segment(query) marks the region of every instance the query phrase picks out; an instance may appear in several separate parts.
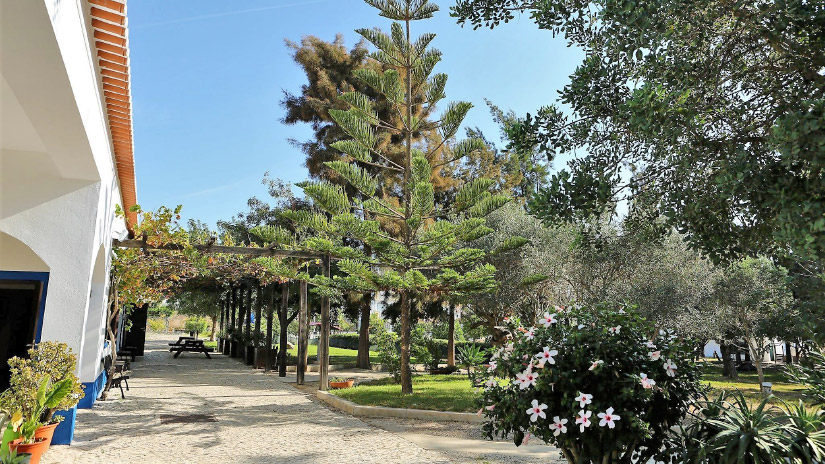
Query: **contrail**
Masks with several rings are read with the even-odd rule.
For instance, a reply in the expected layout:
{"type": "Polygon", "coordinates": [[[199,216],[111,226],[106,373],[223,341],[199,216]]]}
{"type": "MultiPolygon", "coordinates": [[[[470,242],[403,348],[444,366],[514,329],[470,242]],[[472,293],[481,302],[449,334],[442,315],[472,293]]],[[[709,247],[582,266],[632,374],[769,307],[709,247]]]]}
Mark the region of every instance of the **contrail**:
{"type": "Polygon", "coordinates": [[[266,7],[247,9],[195,16],[159,22],[135,25],[130,27],[130,29],[137,29],[182,23],[228,16],[286,8],[326,2],[328,0],[309,0],[299,2],[277,5],[266,7]]]}

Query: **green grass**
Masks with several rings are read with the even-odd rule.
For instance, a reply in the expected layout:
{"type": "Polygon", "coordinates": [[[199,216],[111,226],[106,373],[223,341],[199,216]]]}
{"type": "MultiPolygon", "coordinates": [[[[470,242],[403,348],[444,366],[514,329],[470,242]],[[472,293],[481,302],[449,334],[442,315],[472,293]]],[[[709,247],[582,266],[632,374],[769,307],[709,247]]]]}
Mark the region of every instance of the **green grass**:
{"type": "MultiPolygon", "coordinates": [[[[761,392],[757,374],[755,371],[739,372],[739,378],[735,380],[722,376],[722,368],[720,362],[711,362],[704,370],[703,379],[715,390],[723,390],[727,391],[740,390],[750,402],[757,403],[763,399],[761,392]]],[[[764,371],[765,381],[773,383],[772,390],[777,399],[773,403],[778,404],[783,400],[790,403],[795,403],[803,398],[803,386],[790,382],[784,373],[780,368],[766,367],[764,371]]]]}
{"type": "MultiPolygon", "coordinates": [[[[330,364],[352,364],[356,363],[358,351],[356,350],[330,347],[330,364]]],[[[308,357],[309,363],[317,363],[317,345],[308,345],[308,357]]],[[[297,347],[295,347],[289,351],[289,364],[297,364],[297,347]]],[[[378,363],[378,356],[376,352],[370,351],[370,363],[378,363]]]]}
{"type": "Polygon", "coordinates": [[[401,395],[401,388],[399,384],[395,384],[392,378],[387,378],[361,384],[353,388],[330,391],[340,397],[361,405],[365,405],[461,412],[475,412],[475,406],[474,399],[476,394],[467,377],[463,375],[421,375],[413,377],[413,395],[401,395]]]}

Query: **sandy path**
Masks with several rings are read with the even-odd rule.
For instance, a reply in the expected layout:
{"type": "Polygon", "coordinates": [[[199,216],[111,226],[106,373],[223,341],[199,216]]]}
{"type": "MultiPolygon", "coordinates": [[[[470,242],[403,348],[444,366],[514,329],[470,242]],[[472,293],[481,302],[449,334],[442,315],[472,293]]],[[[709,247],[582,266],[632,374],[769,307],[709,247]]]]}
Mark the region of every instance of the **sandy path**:
{"type": "Polygon", "coordinates": [[[70,446],[54,446],[44,457],[43,464],[92,463],[256,463],[391,463],[448,462],[446,455],[426,450],[397,434],[368,425],[359,419],[334,412],[311,400],[305,395],[274,376],[266,376],[240,365],[239,361],[216,354],[211,361],[201,354],[185,353],[175,360],[167,350],[171,337],[148,339],[145,360],[133,364],[134,370],[127,399],[114,401],[100,402],[91,410],[79,410],[74,444],[70,446]],[[160,415],[211,414],[217,422],[161,424],[160,415]]]}

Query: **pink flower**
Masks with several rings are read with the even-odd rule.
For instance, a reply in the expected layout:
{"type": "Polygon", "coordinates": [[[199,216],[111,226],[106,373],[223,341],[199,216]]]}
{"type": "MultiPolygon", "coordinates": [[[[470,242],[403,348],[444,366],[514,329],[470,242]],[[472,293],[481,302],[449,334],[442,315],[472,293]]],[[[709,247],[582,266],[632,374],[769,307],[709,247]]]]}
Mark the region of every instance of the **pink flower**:
{"type": "Polygon", "coordinates": [[[597,360],[593,362],[588,370],[592,371],[599,367],[600,365],[604,364],[604,361],[602,360],[597,360]]]}
{"type": "Polygon", "coordinates": [[[543,351],[534,356],[539,359],[539,363],[538,367],[543,368],[545,363],[555,364],[554,356],[558,354],[558,350],[552,350],[547,346],[543,347],[543,351]]]}
{"type": "Polygon", "coordinates": [[[654,351],[649,353],[650,358],[652,361],[656,361],[660,359],[661,355],[661,351],[654,351]]]}
{"type": "Polygon", "coordinates": [[[489,378],[485,384],[485,386],[488,390],[489,389],[496,387],[498,385],[497,381],[493,378],[489,378]]]}
{"type": "Polygon", "coordinates": [[[522,390],[529,388],[530,386],[534,386],[537,378],[537,375],[532,372],[532,366],[528,366],[527,370],[520,374],[517,374],[517,380],[513,382],[519,384],[519,389],[522,390]]]}
{"type": "Polygon", "coordinates": [[[587,405],[592,403],[592,399],[593,397],[592,395],[579,392],[579,396],[575,398],[575,401],[578,402],[581,408],[585,408],[586,406],[587,405]]]}
{"type": "Polygon", "coordinates": [[[656,349],[656,346],[652,341],[648,340],[646,342],[646,347],[650,349],[656,349]]]}
{"type": "Polygon", "coordinates": [[[493,411],[495,409],[495,405],[489,405],[484,408],[489,411],[493,411]]]}
{"type": "Polygon", "coordinates": [[[490,361],[488,369],[487,368],[488,372],[494,372],[497,368],[497,362],[493,360],[494,361],[490,361]]]}
{"type": "Polygon", "coordinates": [[[530,422],[536,422],[539,417],[545,420],[546,416],[544,410],[547,409],[547,405],[543,403],[539,404],[537,400],[533,399],[532,402],[532,407],[526,410],[526,412],[530,417],[530,422]]]}
{"type": "Polygon", "coordinates": [[[549,427],[554,430],[554,436],[558,436],[562,433],[566,433],[567,429],[565,424],[569,421],[566,419],[560,419],[559,416],[554,416],[553,419],[554,423],[549,427]]]}
{"type": "Polygon", "coordinates": [[[675,377],[676,373],[677,366],[670,360],[668,359],[665,363],[664,368],[666,371],[667,375],[671,377],[675,377]]]}
{"type": "Polygon", "coordinates": [[[580,410],[575,422],[580,425],[580,432],[583,433],[585,428],[590,427],[591,423],[590,418],[592,414],[592,411],[580,410]]]}
{"type": "Polygon", "coordinates": [[[655,380],[648,378],[647,374],[641,372],[640,377],[640,378],[642,386],[646,389],[650,389],[656,384],[655,380]]]}
{"type": "Polygon", "coordinates": [[[544,315],[543,319],[541,321],[545,328],[547,328],[551,325],[556,323],[557,322],[556,317],[557,313],[551,314],[549,312],[545,312],[544,315]]]}
{"type": "Polygon", "coordinates": [[[615,424],[614,421],[619,421],[621,416],[614,414],[614,408],[610,407],[603,413],[596,414],[600,419],[599,426],[603,427],[606,425],[611,429],[615,428],[615,424]]]}
{"type": "Polygon", "coordinates": [[[565,310],[565,308],[563,306],[555,305],[554,308],[557,312],[564,312],[565,310]]]}
{"type": "Polygon", "coordinates": [[[611,327],[608,330],[609,334],[616,335],[620,333],[621,325],[617,325],[619,326],[611,327]]]}
{"type": "Polygon", "coordinates": [[[531,328],[525,331],[524,334],[525,338],[529,340],[531,340],[534,338],[535,334],[535,328],[532,328],[531,326],[531,328]]]}

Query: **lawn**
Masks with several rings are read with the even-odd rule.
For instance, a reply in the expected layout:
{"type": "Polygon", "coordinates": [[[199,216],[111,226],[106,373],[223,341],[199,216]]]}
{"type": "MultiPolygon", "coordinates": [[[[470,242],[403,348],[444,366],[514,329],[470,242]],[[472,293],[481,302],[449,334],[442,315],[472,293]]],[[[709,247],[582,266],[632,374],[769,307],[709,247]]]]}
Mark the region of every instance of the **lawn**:
{"type": "MultiPolygon", "coordinates": [[[[330,364],[355,364],[357,359],[357,350],[330,347],[330,364]]],[[[308,359],[310,364],[317,362],[317,345],[308,345],[308,359]]],[[[289,352],[289,358],[288,365],[297,364],[297,347],[293,347],[289,352]]],[[[378,363],[378,356],[376,352],[370,351],[370,363],[378,363]]]]}
{"type": "MultiPolygon", "coordinates": [[[[742,391],[746,397],[753,403],[761,401],[763,397],[761,393],[757,374],[755,371],[739,372],[739,379],[735,380],[722,376],[722,368],[720,362],[711,362],[706,365],[702,378],[715,390],[721,390],[732,391],[737,389],[742,391]]],[[[777,399],[773,404],[781,404],[781,400],[791,403],[795,403],[802,399],[804,387],[790,382],[780,367],[766,366],[765,371],[765,381],[773,383],[772,390],[777,399]]]]}
{"type": "Polygon", "coordinates": [[[467,377],[463,375],[421,375],[413,377],[413,395],[401,395],[401,386],[395,383],[391,377],[361,384],[349,389],[331,390],[332,393],[357,404],[389,407],[461,412],[475,412],[476,408],[474,401],[476,394],[467,377]]]}

